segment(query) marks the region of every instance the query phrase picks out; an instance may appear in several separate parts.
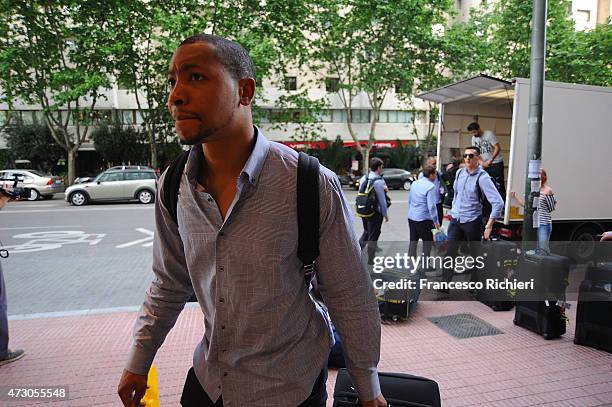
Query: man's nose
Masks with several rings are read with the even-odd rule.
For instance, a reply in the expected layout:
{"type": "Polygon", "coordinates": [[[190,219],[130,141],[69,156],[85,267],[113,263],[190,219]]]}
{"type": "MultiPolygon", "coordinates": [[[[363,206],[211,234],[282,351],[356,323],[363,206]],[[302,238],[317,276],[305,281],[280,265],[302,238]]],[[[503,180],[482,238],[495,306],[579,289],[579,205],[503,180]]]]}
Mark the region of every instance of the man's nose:
{"type": "Polygon", "coordinates": [[[181,85],[177,82],[170,92],[168,99],[168,106],[171,110],[173,106],[179,106],[183,105],[186,101],[186,96],[183,91],[181,85]]]}

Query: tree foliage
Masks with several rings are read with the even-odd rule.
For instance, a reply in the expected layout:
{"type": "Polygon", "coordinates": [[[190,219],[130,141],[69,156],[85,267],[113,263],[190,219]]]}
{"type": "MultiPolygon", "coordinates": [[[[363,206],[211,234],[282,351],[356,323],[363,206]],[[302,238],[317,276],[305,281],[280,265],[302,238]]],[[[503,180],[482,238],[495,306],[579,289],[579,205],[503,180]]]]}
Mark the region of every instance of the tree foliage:
{"type": "MultiPolygon", "coordinates": [[[[454,25],[449,31],[449,38],[460,53],[465,52],[464,62],[450,67],[454,74],[453,79],[469,74],[486,73],[506,79],[530,76],[530,45],[532,10],[533,4],[532,0],[499,0],[488,13],[483,10],[474,11],[469,22],[454,25]]],[[[571,2],[567,0],[548,1],[545,76],[547,80],[605,86],[612,86],[612,32],[609,24],[602,24],[593,30],[577,31],[569,13],[571,2]]]]}
{"type": "Polygon", "coordinates": [[[338,97],[346,113],[347,129],[367,163],[376,132],[379,113],[384,102],[393,88],[398,88],[407,100],[414,95],[415,86],[423,74],[440,63],[440,55],[443,51],[443,42],[432,27],[445,24],[447,12],[451,10],[452,2],[445,0],[402,0],[398,1],[376,0],[322,0],[312,5],[310,29],[313,34],[304,58],[311,61],[310,65],[316,72],[329,74],[338,78],[340,83],[338,97]],[[359,98],[365,98],[372,109],[366,147],[361,147],[359,142],[362,137],[354,128],[352,115],[353,107],[359,98]]]}
{"type": "Polygon", "coordinates": [[[142,164],[146,163],[146,135],[130,126],[125,127],[118,125],[103,125],[94,130],[92,134],[96,150],[110,166],[117,165],[138,164],[142,164]]]}
{"type": "Polygon", "coordinates": [[[59,146],[55,142],[48,126],[42,125],[17,125],[9,127],[6,131],[7,137],[7,144],[11,153],[11,160],[23,159],[30,161],[33,169],[39,170],[45,173],[54,173],[59,159],[65,155],[65,151],[59,146]]]}

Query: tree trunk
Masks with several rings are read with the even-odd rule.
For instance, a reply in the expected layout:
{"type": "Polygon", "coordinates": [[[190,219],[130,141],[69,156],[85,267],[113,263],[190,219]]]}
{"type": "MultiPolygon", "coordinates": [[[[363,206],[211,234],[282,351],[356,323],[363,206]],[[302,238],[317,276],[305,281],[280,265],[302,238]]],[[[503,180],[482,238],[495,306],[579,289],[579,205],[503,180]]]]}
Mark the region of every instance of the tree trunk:
{"type": "Polygon", "coordinates": [[[370,148],[366,147],[365,147],[363,153],[362,152],[363,160],[363,172],[366,176],[369,172],[370,150],[370,148]]]}
{"type": "Polygon", "coordinates": [[[68,167],[68,176],[67,185],[72,185],[75,179],[76,175],[75,176],[76,164],[76,149],[70,149],[68,152],[68,159],[67,163],[68,167]]]}
{"type": "Polygon", "coordinates": [[[150,147],[150,151],[151,167],[154,169],[158,168],[157,167],[157,148],[154,131],[149,127],[147,130],[150,147]]]}

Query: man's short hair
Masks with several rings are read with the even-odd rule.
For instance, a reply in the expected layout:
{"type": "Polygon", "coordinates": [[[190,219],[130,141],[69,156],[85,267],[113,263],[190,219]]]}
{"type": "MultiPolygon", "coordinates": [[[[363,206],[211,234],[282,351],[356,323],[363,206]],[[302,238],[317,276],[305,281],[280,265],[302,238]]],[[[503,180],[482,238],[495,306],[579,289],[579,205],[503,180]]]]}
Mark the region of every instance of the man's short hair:
{"type": "Polygon", "coordinates": [[[467,130],[470,131],[479,130],[480,128],[479,124],[477,122],[473,122],[468,125],[467,130]]]}
{"type": "Polygon", "coordinates": [[[256,78],[256,73],[254,65],[249,54],[240,44],[225,38],[214,35],[201,33],[187,38],[181,42],[179,46],[200,42],[205,42],[211,44],[215,47],[217,57],[221,63],[227,69],[234,79],[238,80],[245,78],[256,78]]]}
{"type": "Polygon", "coordinates": [[[479,147],[477,146],[468,146],[470,147],[466,147],[465,150],[474,150],[476,153],[476,155],[480,155],[481,153],[481,151],[479,147]]]}
{"type": "Polygon", "coordinates": [[[423,168],[427,166],[429,161],[432,159],[435,159],[437,162],[437,157],[433,155],[429,155],[423,160],[422,165],[423,168]]]}
{"type": "Polygon", "coordinates": [[[432,166],[425,166],[423,170],[423,176],[427,178],[429,178],[431,175],[436,173],[436,168],[432,166]]]}
{"type": "Polygon", "coordinates": [[[376,171],[384,164],[382,160],[383,159],[381,159],[377,157],[373,157],[370,161],[370,170],[372,171],[376,171]]]}

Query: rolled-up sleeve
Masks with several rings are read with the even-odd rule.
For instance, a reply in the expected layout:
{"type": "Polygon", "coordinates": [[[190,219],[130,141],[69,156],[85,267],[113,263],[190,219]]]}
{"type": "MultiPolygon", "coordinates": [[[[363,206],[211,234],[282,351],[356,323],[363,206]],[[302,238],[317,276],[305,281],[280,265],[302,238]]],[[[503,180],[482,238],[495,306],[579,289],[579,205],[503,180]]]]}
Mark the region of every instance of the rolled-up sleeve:
{"type": "Polygon", "coordinates": [[[351,211],[341,191],[340,185],[335,177],[322,174],[321,178],[320,203],[321,207],[320,254],[317,267],[317,275],[322,296],[329,310],[330,316],[342,339],[347,368],[361,400],[373,400],[381,394],[377,370],[380,354],[380,343],[381,329],[379,312],[370,277],[361,262],[359,245],[353,228],[351,211]]]}
{"type": "Polygon", "coordinates": [[[485,173],[481,178],[480,182],[480,186],[487,199],[491,205],[492,208],[490,216],[491,219],[497,219],[501,218],[503,213],[504,203],[502,198],[494,184],[489,175],[485,173]]]}
{"type": "Polygon", "coordinates": [[[385,193],[385,184],[383,180],[379,180],[374,181],[374,191],[376,194],[376,196],[381,215],[385,218],[387,217],[387,212],[388,208],[385,193]]]}
{"type": "Polygon", "coordinates": [[[193,291],[185,260],[182,241],[178,232],[178,228],[162,201],[163,192],[161,188],[165,175],[160,178],[155,208],[155,230],[153,250],[153,267],[154,279],[147,291],[140,312],[133,329],[133,342],[129,352],[126,369],[132,373],[146,375],[159,348],[163,343],[167,334],[174,325],[187,300],[192,295],[193,291]]]}

